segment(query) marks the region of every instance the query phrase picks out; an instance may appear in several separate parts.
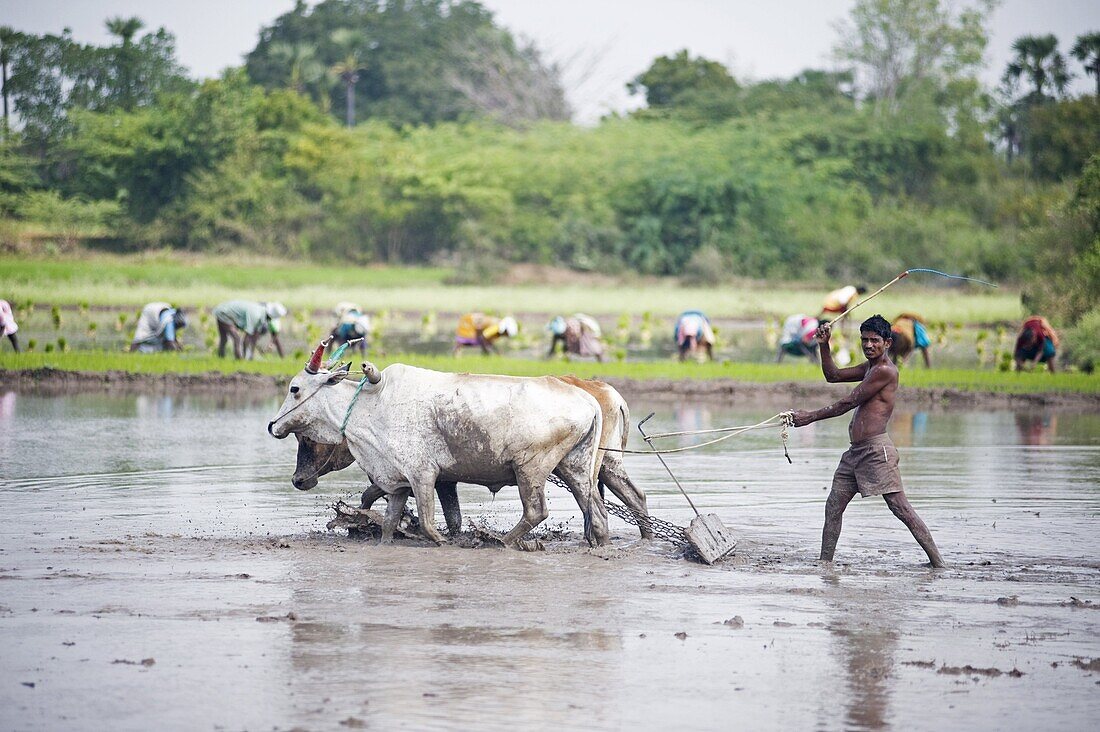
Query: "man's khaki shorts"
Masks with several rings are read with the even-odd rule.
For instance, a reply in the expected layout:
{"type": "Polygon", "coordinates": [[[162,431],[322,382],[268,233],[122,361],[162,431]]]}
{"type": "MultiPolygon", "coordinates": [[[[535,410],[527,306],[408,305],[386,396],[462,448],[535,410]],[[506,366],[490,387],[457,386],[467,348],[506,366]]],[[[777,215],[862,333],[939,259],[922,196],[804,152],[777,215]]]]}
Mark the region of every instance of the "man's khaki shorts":
{"type": "Polygon", "coordinates": [[[862,497],[875,496],[902,491],[903,487],[899,466],[899,454],[888,434],[884,433],[853,444],[842,456],[833,478],[832,490],[841,494],[852,495],[858,492],[862,497]]]}

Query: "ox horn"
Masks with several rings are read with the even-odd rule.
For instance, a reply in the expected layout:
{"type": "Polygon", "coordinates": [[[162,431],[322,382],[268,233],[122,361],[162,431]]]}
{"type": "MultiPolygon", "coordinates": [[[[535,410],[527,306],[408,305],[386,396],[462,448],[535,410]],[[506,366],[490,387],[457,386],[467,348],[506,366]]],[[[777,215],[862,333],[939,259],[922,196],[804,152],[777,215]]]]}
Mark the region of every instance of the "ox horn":
{"type": "Polygon", "coordinates": [[[382,375],[376,366],[369,362],[363,362],[362,367],[365,379],[372,385],[376,385],[381,381],[382,375]]]}
{"type": "Polygon", "coordinates": [[[305,371],[310,374],[315,374],[319,372],[324,352],[328,346],[329,340],[325,338],[319,345],[313,354],[310,360],[305,367],[305,371]]]}

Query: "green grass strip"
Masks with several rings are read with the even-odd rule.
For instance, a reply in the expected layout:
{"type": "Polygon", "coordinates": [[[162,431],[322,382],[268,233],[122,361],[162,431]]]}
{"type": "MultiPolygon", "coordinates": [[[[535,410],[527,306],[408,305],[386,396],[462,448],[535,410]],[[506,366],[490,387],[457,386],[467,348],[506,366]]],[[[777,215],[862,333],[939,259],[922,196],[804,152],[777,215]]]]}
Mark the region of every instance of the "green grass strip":
{"type": "MultiPolygon", "coordinates": [[[[381,367],[397,362],[443,371],[529,376],[572,374],[582,377],[628,378],[642,380],[693,380],[732,379],[749,383],[819,382],[823,380],[819,370],[809,364],[729,363],[681,363],[672,361],[605,363],[534,360],[499,357],[468,356],[458,359],[444,356],[397,355],[372,360],[381,367]]],[[[59,353],[0,353],[0,370],[21,370],[47,367],[73,371],[121,371],[142,374],[252,373],[290,378],[304,366],[303,359],[268,359],[248,362],[217,358],[206,354],[136,354],[94,351],[59,353]]],[[[901,376],[902,386],[929,388],[948,388],[974,392],[1030,393],[1100,393],[1100,377],[1079,373],[1013,372],[906,369],[901,376]]]]}

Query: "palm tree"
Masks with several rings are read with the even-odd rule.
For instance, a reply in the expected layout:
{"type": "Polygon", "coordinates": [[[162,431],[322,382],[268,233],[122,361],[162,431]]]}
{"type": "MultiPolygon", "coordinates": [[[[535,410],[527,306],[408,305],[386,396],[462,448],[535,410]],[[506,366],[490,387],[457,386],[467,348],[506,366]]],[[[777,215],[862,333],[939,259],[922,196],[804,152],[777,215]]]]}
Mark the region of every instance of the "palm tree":
{"type": "Polygon", "coordinates": [[[8,84],[8,75],[9,67],[12,61],[12,48],[16,38],[16,33],[12,28],[5,26],[0,28],[0,96],[2,96],[3,112],[3,131],[6,135],[9,124],[9,100],[10,92],[8,84]]]}
{"type": "Polygon", "coordinates": [[[338,29],[332,33],[332,42],[344,49],[345,53],[344,59],[336,63],[330,68],[330,72],[341,80],[345,86],[346,98],[346,123],[349,128],[355,125],[355,85],[359,79],[359,72],[366,68],[365,63],[361,60],[359,48],[363,39],[360,34],[349,29],[338,29]]]}
{"type": "Polygon", "coordinates": [[[1017,38],[1012,47],[1015,56],[1006,69],[1004,77],[1005,82],[1017,82],[1023,77],[1035,88],[1030,95],[1035,102],[1063,93],[1071,76],[1066,67],[1065,57],[1057,50],[1058,42],[1054,34],[1044,36],[1024,36],[1017,38]],[[1049,96],[1043,91],[1048,86],[1053,88],[1054,94],[1049,96]]]}
{"type": "Polygon", "coordinates": [[[122,108],[127,111],[132,111],[135,102],[134,77],[133,37],[140,29],[144,27],[144,23],[137,17],[125,18],[117,17],[106,20],[106,27],[109,33],[121,39],[121,50],[118,58],[119,96],[122,108]]]}
{"type": "Polygon", "coordinates": [[[270,50],[271,56],[281,63],[289,66],[288,88],[292,89],[301,95],[306,94],[309,86],[319,80],[324,72],[321,62],[317,60],[315,47],[305,43],[274,42],[270,50]]]}
{"type": "Polygon", "coordinates": [[[1100,33],[1095,31],[1079,36],[1070,52],[1084,66],[1086,73],[1096,77],[1097,91],[1097,96],[1100,97],[1100,33]]]}
{"type": "Polygon", "coordinates": [[[338,62],[331,67],[330,71],[344,83],[346,94],[346,123],[349,128],[355,125],[355,85],[359,79],[359,71],[364,70],[365,66],[359,59],[358,54],[353,52],[348,54],[342,61],[338,62]]]}

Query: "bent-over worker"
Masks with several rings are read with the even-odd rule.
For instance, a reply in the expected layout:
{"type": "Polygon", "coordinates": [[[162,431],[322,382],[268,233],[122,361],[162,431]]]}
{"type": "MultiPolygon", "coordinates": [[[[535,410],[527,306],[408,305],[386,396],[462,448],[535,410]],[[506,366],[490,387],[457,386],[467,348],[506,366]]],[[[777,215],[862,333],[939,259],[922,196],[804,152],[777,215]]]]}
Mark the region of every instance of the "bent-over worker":
{"type": "Polygon", "coordinates": [[[780,338],[777,356],[777,363],[781,362],[786,354],[794,356],[805,356],[812,362],[817,363],[817,349],[816,332],[819,322],[817,318],[807,316],[802,313],[789,316],[784,323],[780,338]]]}
{"type": "Polygon", "coordinates": [[[356,347],[363,356],[367,353],[368,339],[371,329],[370,317],[363,312],[359,305],[348,302],[340,302],[333,311],[338,321],[331,332],[330,347],[334,350],[344,343],[354,340],[359,339],[356,347]]]}
{"type": "Polygon", "coordinates": [[[6,336],[9,340],[15,352],[19,352],[20,350],[16,334],[19,328],[14,318],[13,311],[9,302],[5,300],[0,299],[0,336],[6,336]]]}
{"type": "Polygon", "coordinates": [[[839,368],[834,364],[829,345],[831,327],[822,323],[817,332],[822,372],[828,382],[860,382],[850,394],[832,405],[814,411],[798,410],[793,412],[794,427],[800,427],[856,410],[849,426],[850,447],[843,455],[833,477],[832,489],[826,503],[820,560],[831,562],[841,530],[843,514],[848,504],[857,493],[864,497],[881,495],[894,515],[906,525],[927,555],[932,567],[945,567],[944,562],[926,525],[907,500],[903,488],[899,466],[899,455],[886,430],[893,411],[898,383],[898,371],[887,355],[892,338],[890,324],[880,315],[874,315],[860,325],[860,339],[866,362],[853,367],[839,368]]]}
{"type": "Polygon", "coordinates": [[[483,354],[498,353],[493,342],[502,337],[514,337],[518,332],[518,323],[511,315],[500,319],[477,312],[464,314],[459,320],[456,333],[453,355],[458,356],[462,348],[475,346],[481,348],[483,354]]]}
{"type": "Polygon", "coordinates": [[[1040,316],[1030,316],[1024,323],[1016,341],[1014,352],[1015,365],[1017,370],[1022,370],[1029,361],[1032,365],[1044,362],[1051,373],[1056,371],[1056,358],[1057,348],[1060,344],[1057,334],[1046,319],[1040,316]]]}
{"type": "Polygon", "coordinates": [[[674,332],[674,337],[677,344],[679,361],[684,361],[689,355],[698,359],[700,351],[704,352],[707,359],[713,360],[713,347],[715,340],[714,332],[706,315],[698,310],[690,310],[682,313],[678,316],[674,332]]]}
{"type": "Polygon", "coordinates": [[[929,351],[930,341],[927,331],[926,321],[920,316],[912,313],[902,313],[896,317],[892,324],[893,339],[889,351],[890,356],[895,364],[900,363],[904,364],[915,349],[920,351],[926,367],[931,369],[931,363],[929,351]]]}
{"type": "Polygon", "coordinates": [[[211,311],[216,320],[219,334],[218,355],[224,358],[226,341],[232,339],[234,356],[238,360],[242,358],[249,359],[253,358],[257,342],[264,333],[269,333],[280,359],[284,354],[279,338],[280,319],[288,313],[282,303],[274,302],[267,303],[239,300],[219,304],[211,311]]]}
{"type": "Polygon", "coordinates": [[[177,337],[177,331],[187,326],[186,317],[182,309],[178,309],[165,302],[153,302],[144,306],[137,322],[136,330],[129,348],[131,352],[137,351],[147,353],[169,350],[174,351],[181,350],[177,337]]]}
{"type": "Polygon", "coordinates": [[[837,289],[829,293],[824,300],[821,313],[822,318],[827,315],[834,317],[844,313],[855,304],[859,295],[867,293],[867,286],[862,285],[848,285],[837,289]]]}
{"type": "Polygon", "coordinates": [[[585,357],[592,356],[602,363],[604,348],[602,341],[602,330],[596,320],[582,313],[577,313],[570,317],[556,316],[547,326],[547,330],[553,335],[547,357],[553,357],[558,343],[562,343],[562,353],[585,357]]]}

